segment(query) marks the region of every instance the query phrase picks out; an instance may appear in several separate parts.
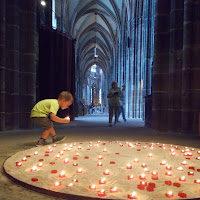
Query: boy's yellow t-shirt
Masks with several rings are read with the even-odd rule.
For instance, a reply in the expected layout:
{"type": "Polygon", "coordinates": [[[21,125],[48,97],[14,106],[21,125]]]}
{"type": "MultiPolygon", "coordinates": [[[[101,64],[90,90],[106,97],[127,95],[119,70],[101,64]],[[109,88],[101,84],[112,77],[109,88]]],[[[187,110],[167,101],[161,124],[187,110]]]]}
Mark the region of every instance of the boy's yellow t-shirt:
{"type": "Polygon", "coordinates": [[[56,115],[59,108],[58,100],[56,99],[46,99],[41,101],[40,101],[35,105],[31,111],[31,113],[30,117],[47,117],[51,112],[55,114],[56,115]]]}

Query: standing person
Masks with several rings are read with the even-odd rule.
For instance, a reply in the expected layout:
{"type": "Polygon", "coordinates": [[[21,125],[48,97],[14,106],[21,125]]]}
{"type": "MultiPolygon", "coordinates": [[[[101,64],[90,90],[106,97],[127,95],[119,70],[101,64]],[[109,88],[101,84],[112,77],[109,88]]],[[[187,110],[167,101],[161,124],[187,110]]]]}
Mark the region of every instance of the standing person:
{"type": "Polygon", "coordinates": [[[62,110],[63,110],[68,108],[73,102],[73,98],[71,93],[66,91],[64,91],[59,94],[58,99],[47,99],[40,101],[35,105],[31,111],[31,115],[30,116],[33,121],[40,127],[44,129],[42,133],[41,137],[37,143],[36,146],[42,146],[47,144],[46,140],[49,135],[51,135],[53,143],[54,143],[62,140],[66,138],[63,136],[57,136],[53,127],[53,120],[54,122],[65,123],[69,123],[70,119],[67,117],[63,118],[59,118],[56,114],[60,106],[62,110]]]}
{"type": "Polygon", "coordinates": [[[124,122],[126,122],[125,111],[124,113],[125,107],[125,93],[126,85],[123,85],[122,88],[122,90],[120,98],[120,105],[119,109],[118,118],[117,122],[120,122],[119,119],[120,114],[122,113],[122,115],[124,122]]]}
{"type": "Polygon", "coordinates": [[[108,93],[107,98],[109,98],[109,126],[112,127],[112,122],[113,114],[114,112],[115,120],[114,124],[116,124],[118,118],[119,106],[120,105],[119,102],[119,98],[121,94],[121,89],[117,86],[117,82],[114,82],[114,80],[111,84],[111,88],[110,88],[108,93]]]}

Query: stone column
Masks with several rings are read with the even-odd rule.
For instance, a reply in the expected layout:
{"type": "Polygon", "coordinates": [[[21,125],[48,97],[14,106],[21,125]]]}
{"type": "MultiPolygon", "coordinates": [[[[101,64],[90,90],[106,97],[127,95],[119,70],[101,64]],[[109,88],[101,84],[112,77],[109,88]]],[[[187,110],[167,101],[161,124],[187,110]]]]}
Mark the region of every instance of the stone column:
{"type": "Polygon", "coordinates": [[[191,78],[191,105],[193,113],[192,112],[192,117],[191,132],[196,135],[198,134],[198,122],[199,124],[198,119],[200,111],[200,20],[199,16],[200,6],[200,1],[193,1],[193,11],[192,9],[193,17],[193,22],[192,29],[193,27],[192,40],[192,59],[191,78]]]}
{"type": "Polygon", "coordinates": [[[169,60],[169,34],[170,22],[169,18],[170,8],[170,1],[160,0],[156,0],[155,3],[155,36],[154,57],[153,80],[153,84],[152,88],[153,92],[153,101],[152,116],[153,114],[152,128],[157,129],[163,131],[167,131],[168,129],[168,82],[169,60]]]}
{"type": "Polygon", "coordinates": [[[184,24],[183,31],[183,57],[182,78],[182,82],[181,111],[181,132],[183,133],[187,133],[191,132],[191,124],[192,120],[191,111],[191,96],[190,92],[191,86],[191,75],[192,57],[192,53],[191,49],[193,48],[192,43],[193,37],[192,28],[193,30],[192,16],[192,12],[193,0],[184,0],[184,21],[183,26],[184,24]]]}
{"type": "Polygon", "coordinates": [[[37,43],[36,36],[36,1],[34,0],[20,0],[20,57],[19,61],[20,65],[20,83],[19,81],[20,88],[19,93],[20,91],[20,128],[31,128],[32,124],[31,120],[30,119],[30,112],[35,103],[36,93],[36,41],[37,43]]]}
{"type": "Polygon", "coordinates": [[[169,130],[176,131],[180,131],[181,123],[181,84],[182,62],[182,58],[183,36],[183,10],[184,4],[182,0],[171,0],[170,26],[170,39],[169,60],[169,103],[168,118],[168,122],[169,130]]]}
{"type": "Polygon", "coordinates": [[[5,0],[1,0],[0,3],[0,131],[4,130],[5,128],[5,0]]]}
{"type": "Polygon", "coordinates": [[[18,0],[6,0],[6,68],[5,87],[6,93],[5,100],[5,108],[6,116],[5,120],[6,124],[6,129],[15,129],[19,127],[19,13],[18,0]]]}

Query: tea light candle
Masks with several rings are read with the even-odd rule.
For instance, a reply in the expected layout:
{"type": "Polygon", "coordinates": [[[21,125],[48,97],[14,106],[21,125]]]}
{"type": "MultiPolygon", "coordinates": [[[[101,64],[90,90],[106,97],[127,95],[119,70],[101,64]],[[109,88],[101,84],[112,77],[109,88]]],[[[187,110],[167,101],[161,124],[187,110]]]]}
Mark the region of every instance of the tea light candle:
{"type": "Polygon", "coordinates": [[[94,185],[92,185],[88,187],[90,188],[88,189],[92,190],[96,190],[96,186],[94,185]]]}
{"type": "Polygon", "coordinates": [[[71,148],[68,148],[67,151],[71,151],[71,148]]]}
{"type": "Polygon", "coordinates": [[[168,170],[172,170],[172,167],[170,166],[166,166],[167,171],[168,170]]]}
{"type": "Polygon", "coordinates": [[[172,152],[176,151],[174,149],[170,149],[171,153],[172,152]]]}
{"type": "Polygon", "coordinates": [[[185,176],[183,176],[178,179],[181,181],[186,181],[186,180],[185,176]]]}
{"type": "Polygon", "coordinates": [[[149,172],[148,168],[144,168],[145,173],[146,172],[149,172]]]}
{"type": "Polygon", "coordinates": [[[78,148],[78,149],[82,149],[80,145],[78,148]]]}
{"type": "Polygon", "coordinates": [[[67,147],[63,147],[65,148],[62,150],[67,151],[67,147]]]}
{"type": "Polygon", "coordinates": [[[144,168],[148,166],[147,165],[143,163],[143,164],[140,166],[144,168]]]}
{"type": "Polygon", "coordinates": [[[50,153],[53,152],[53,149],[50,149],[49,151],[50,153]]]}
{"type": "Polygon", "coordinates": [[[188,172],[188,175],[194,175],[194,172],[188,172]]]}
{"type": "Polygon", "coordinates": [[[79,156],[79,153],[76,153],[75,156],[79,156]]]}
{"type": "Polygon", "coordinates": [[[102,166],[104,165],[100,162],[96,165],[98,166],[102,166]]]}
{"type": "Polygon", "coordinates": [[[66,187],[73,187],[74,186],[73,183],[69,183],[66,187]]]}
{"type": "Polygon", "coordinates": [[[196,157],[196,160],[200,160],[200,157],[196,157]]]}
{"type": "Polygon", "coordinates": [[[131,194],[128,194],[128,198],[131,199],[136,199],[136,192],[132,192],[131,194]]]}
{"type": "Polygon", "coordinates": [[[51,146],[48,146],[48,150],[52,149],[51,148],[51,146]]]}
{"type": "Polygon", "coordinates": [[[74,163],[73,166],[78,166],[78,163],[74,163]]]}
{"type": "Polygon", "coordinates": [[[159,164],[161,165],[165,165],[166,163],[166,161],[163,161],[159,164]]]}
{"type": "Polygon", "coordinates": [[[22,166],[22,164],[20,162],[16,162],[16,166],[22,166]]]}
{"type": "Polygon", "coordinates": [[[128,178],[128,180],[133,180],[134,178],[134,176],[133,175],[129,175],[128,178]]]}
{"type": "Polygon", "coordinates": [[[152,175],[158,175],[158,174],[155,170],[154,172],[153,170],[152,175]]]}
{"type": "Polygon", "coordinates": [[[67,158],[65,158],[64,162],[65,164],[69,163],[69,159],[67,158]]]}
{"type": "Polygon", "coordinates": [[[27,161],[27,158],[25,156],[22,160],[23,162],[27,161]]]}
{"type": "Polygon", "coordinates": [[[187,163],[188,162],[185,161],[181,162],[181,165],[187,165],[187,163]]]}
{"type": "Polygon", "coordinates": [[[100,154],[98,157],[99,160],[102,160],[103,158],[100,154]]]}
{"type": "Polygon", "coordinates": [[[144,146],[143,149],[146,149],[147,147],[148,146],[144,146]]]}
{"type": "Polygon", "coordinates": [[[53,147],[56,147],[58,145],[54,144],[53,147]]]}
{"type": "Polygon", "coordinates": [[[38,155],[38,153],[39,152],[35,151],[34,155],[38,155]]]}
{"type": "Polygon", "coordinates": [[[74,179],[71,181],[75,182],[78,182],[78,179],[74,179]]]}
{"type": "Polygon", "coordinates": [[[118,191],[117,187],[112,187],[111,189],[110,187],[110,192],[113,193],[119,192],[118,191]]]}
{"type": "Polygon", "coordinates": [[[100,141],[97,141],[97,143],[100,143],[100,141]]]}
{"type": "Polygon", "coordinates": [[[82,173],[83,171],[81,167],[80,169],[76,170],[76,173],[82,173]]]}
{"type": "Polygon", "coordinates": [[[107,149],[105,148],[104,147],[103,152],[107,152],[107,149]]]}
{"type": "Polygon", "coordinates": [[[165,193],[166,197],[171,198],[174,196],[173,192],[171,191],[167,192],[169,193],[165,193]]]}
{"type": "Polygon", "coordinates": [[[57,154],[56,158],[60,158],[60,154],[57,154]]]}
{"type": "Polygon", "coordinates": [[[170,170],[169,172],[165,172],[165,175],[172,176],[172,172],[170,170]]]}
{"type": "Polygon", "coordinates": [[[37,167],[35,166],[33,166],[31,170],[31,172],[37,171],[37,167]]]}
{"type": "Polygon", "coordinates": [[[147,186],[147,182],[143,181],[142,182],[141,180],[140,185],[147,186]]]}
{"type": "Polygon", "coordinates": [[[99,184],[105,184],[106,183],[106,179],[105,178],[101,178],[103,179],[99,180],[99,184]]]}
{"type": "Polygon", "coordinates": [[[100,189],[102,190],[98,191],[98,196],[102,197],[106,196],[105,190],[104,189],[100,189]]]}
{"type": "Polygon", "coordinates": [[[143,174],[139,176],[139,179],[142,180],[146,180],[146,178],[145,174],[143,174]]]}
{"type": "Polygon", "coordinates": [[[172,154],[171,152],[171,156],[176,156],[176,153],[174,151],[172,154]]]}
{"type": "Polygon", "coordinates": [[[200,154],[200,151],[197,151],[198,154],[200,154]]]}
{"type": "Polygon", "coordinates": [[[134,158],[134,162],[137,163],[140,161],[136,158],[135,160],[134,158]]]}
{"type": "Polygon", "coordinates": [[[42,167],[42,165],[44,164],[40,163],[39,162],[38,167],[42,167]]]}
{"type": "Polygon", "coordinates": [[[183,167],[178,167],[177,170],[182,171],[183,171],[183,167]]]}
{"type": "Polygon", "coordinates": [[[62,171],[59,175],[60,179],[61,178],[65,177],[65,171],[62,171]]]}
{"type": "Polygon", "coordinates": [[[198,180],[194,180],[194,183],[199,184],[200,184],[200,179],[198,180]]]}
{"type": "Polygon", "coordinates": [[[105,170],[107,171],[103,172],[104,175],[109,175],[110,174],[109,170],[105,170]]]}
{"type": "Polygon", "coordinates": [[[71,143],[70,148],[73,148],[73,145],[71,143]]]}
{"type": "Polygon", "coordinates": [[[128,169],[132,169],[132,166],[129,164],[128,163],[126,168],[128,169]]]}
{"type": "Polygon", "coordinates": [[[133,145],[134,144],[130,143],[129,142],[128,147],[132,147],[133,145]]]}
{"type": "Polygon", "coordinates": [[[54,186],[57,187],[61,186],[61,182],[57,182],[59,181],[55,182],[54,186]]]}
{"type": "Polygon", "coordinates": [[[152,153],[151,153],[147,155],[149,156],[147,157],[152,157],[152,153]]]}

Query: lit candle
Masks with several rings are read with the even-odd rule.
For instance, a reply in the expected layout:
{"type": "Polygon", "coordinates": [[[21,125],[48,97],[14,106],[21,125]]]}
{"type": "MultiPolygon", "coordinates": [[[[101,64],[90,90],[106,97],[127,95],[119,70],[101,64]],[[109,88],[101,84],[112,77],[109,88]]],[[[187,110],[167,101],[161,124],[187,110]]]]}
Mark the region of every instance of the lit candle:
{"type": "Polygon", "coordinates": [[[48,149],[49,151],[51,148],[51,146],[49,146],[48,149]]]}
{"type": "Polygon", "coordinates": [[[172,172],[170,170],[169,172],[165,172],[165,175],[172,176],[172,172]]]}
{"type": "Polygon", "coordinates": [[[128,163],[126,168],[128,169],[132,169],[132,166],[129,164],[128,163]]]}
{"type": "Polygon", "coordinates": [[[98,196],[102,197],[106,196],[105,190],[104,189],[100,189],[102,190],[98,191],[98,196]]]}
{"type": "Polygon", "coordinates": [[[25,156],[22,160],[23,162],[27,161],[27,158],[25,156]]]}
{"type": "Polygon", "coordinates": [[[37,167],[35,166],[33,166],[31,170],[31,172],[37,171],[37,167]]]}
{"type": "Polygon", "coordinates": [[[78,163],[74,163],[73,166],[78,166],[78,163]]]}
{"type": "Polygon", "coordinates": [[[198,154],[200,154],[200,151],[197,151],[198,154]]]}
{"type": "Polygon", "coordinates": [[[79,153],[76,153],[75,156],[79,156],[79,153]]]}
{"type": "Polygon", "coordinates": [[[143,181],[142,182],[141,180],[140,185],[147,186],[147,182],[143,181]]]}
{"type": "Polygon", "coordinates": [[[65,177],[65,171],[62,171],[59,175],[60,179],[61,178],[65,177]]]}
{"type": "Polygon", "coordinates": [[[133,145],[134,144],[130,143],[129,142],[128,147],[132,147],[133,145]]]}
{"type": "Polygon", "coordinates": [[[69,159],[67,158],[65,158],[64,162],[65,164],[69,163],[69,159]]]}
{"type": "Polygon", "coordinates": [[[146,149],[147,147],[148,146],[144,146],[143,149],[146,149]]]}
{"type": "Polygon", "coordinates": [[[104,147],[103,152],[107,152],[107,149],[105,148],[104,147]]]}
{"type": "Polygon", "coordinates": [[[42,163],[40,163],[39,162],[38,167],[42,167],[42,163]]]}
{"type": "Polygon", "coordinates": [[[61,182],[57,182],[59,181],[55,182],[54,186],[57,187],[61,186],[61,182]]]}
{"type": "Polygon", "coordinates": [[[73,148],[73,145],[71,143],[70,148],[73,148]]]}
{"type": "Polygon", "coordinates": [[[97,143],[100,143],[100,141],[97,141],[97,143]]]}
{"type": "Polygon", "coordinates": [[[109,170],[105,170],[107,171],[103,172],[104,175],[109,175],[110,174],[109,170]]]}
{"type": "Polygon", "coordinates": [[[68,144],[64,144],[65,148],[67,145],[68,144]]]}
{"type": "Polygon", "coordinates": [[[88,187],[90,188],[88,189],[92,190],[96,190],[96,186],[94,185],[92,185],[88,187]]]}
{"type": "Polygon", "coordinates": [[[128,198],[131,199],[136,199],[136,192],[132,192],[131,194],[128,194],[128,198]]]}
{"type": "Polygon", "coordinates": [[[200,160],[200,157],[196,157],[197,160],[200,160]]]}
{"type": "Polygon", "coordinates": [[[188,172],[188,175],[194,175],[194,172],[188,172]]]}
{"type": "Polygon", "coordinates": [[[187,165],[187,163],[188,162],[185,161],[181,162],[181,165],[187,165]]]}
{"type": "Polygon", "coordinates": [[[151,153],[147,155],[149,156],[147,157],[152,157],[152,153],[151,153]]]}
{"type": "Polygon", "coordinates": [[[34,154],[34,155],[38,155],[38,154],[37,150],[34,154]]]}
{"type": "Polygon", "coordinates": [[[96,165],[98,166],[102,166],[104,165],[100,162],[96,165]]]}
{"type": "Polygon", "coordinates": [[[68,148],[67,151],[71,151],[71,148],[68,148]]]}
{"type": "Polygon", "coordinates": [[[53,149],[50,149],[49,151],[50,153],[53,152],[53,149]]]}
{"type": "Polygon", "coordinates": [[[143,175],[139,176],[140,181],[141,180],[145,180],[146,178],[145,174],[141,174],[143,175]]]}
{"type": "Polygon", "coordinates": [[[172,167],[170,166],[166,166],[167,171],[168,170],[172,170],[172,167]]]}
{"type": "Polygon", "coordinates": [[[57,154],[56,158],[60,158],[60,154],[57,154]]]}
{"type": "Polygon", "coordinates": [[[54,144],[53,147],[56,147],[58,145],[54,144]]]}
{"type": "Polygon", "coordinates": [[[112,187],[111,189],[110,187],[110,192],[113,193],[119,192],[118,191],[117,187],[112,187]]]}
{"type": "Polygon", "coordinates": [[[200,184],[200,179],[198,180],[194,180],[194,183],[199,184],[200,184]]]}
{"type": "Polygon", "coordinates": [[[64,147],[64,151],[67,151],[67,147],[64,147]]]}
{"type": "Polygon", "coordinates": [[[149,172],[148,168],[144,168],[145,173],[146,172],[149,172]]]}
{"type": "Polygon", "coordinates": [[[143,164],[140,166],[144,168],[148,166],[147,165],[143,163],[143,164]]]}
{"type": "Polygon", "coordinates": [[[178,179],[181,181],[186,181],[186,180],[185,176],[183,176],[178,179]]]}
{"type": "Polygon", "coordinates": [[[76,146],[76,143],[74,143],[73,146],[76,146]]]}
{"type": "Polygon", "coordinates": [[[22,164],[20,162],[16,162],[16,166],[22,166],[22,164]]]}
{"type": "Polygon", "coordinates": [[[155,170],[154,172],[153,170],[152,175],[158,175],[158,174],[155,170]]]}
{"type": "Polygon", "coordinates": [[[106,183],[106,179],[105,178],[101,178],[103,179],[99,180],[99,184],[105,184],[106,183]]]}
{"type": "Polygon", "coordinates": [[[73,187],[74,186],[73,183],[69,183],[66,187],[73,187]]]}
{"type": "Polygon", "coordinates": [[[166,161],[163,161],[159,164],[161,165],[165,165],[166,163],[166,161]]]}
{"type": "Polygon", "coordinates": [[[60,151],[60,155],[63,155],[63,151],[60,151]]]}
{"type": "Polygon", "coordinates": [[[82,149],[80,145],[78,148],[78,149],[82,149]]]}
{"type": "Polygon", "coordinates": [[[98,157],[99,160],[102,160],[103,158],[100,154],[98,157]]]}
{"type": "Polygon", "coordinates": [[[183,167],[178,167],[177,170],[182,171],[183,171],[183,167]]]}
{"type": "Polygon", "coordinates": [[[134,176],[133,175],[129,175],[128,178],[128,180],[130,180],[134,179],[134,176]]]}
{"type": "Polygon", "coordinates": [[[81,167],[80,169],[76,170],[76,173],[82,173],[83,171],[81,167]]]}
{"type": "Polygon", "coordinates": [[[173,192],[171,191],[167,192],[169,193],[165,193],[166,197],[171,198],[174,196],[173,192]]]}
{"type": "Polygon", "coordinates": [[[134,162],[138,163],[140,161],[137,159],[138,158],[134,159],[134,162]]]}
{"type": "Polygon", "coordinates": [[[75,182],[78,182],[78,179],[74,179],[71,181],[75,182]]]}
{"type": "Polygon", "coordinates": [[[170,149],[171,153],[172,152],[176,151],[174,149],[170,149]]]}
{"type": "Polygon", "coordinates": [[[171,156],[176,156],[176,154],[177,153],[173,152],[172,151],[171,156]]]}

